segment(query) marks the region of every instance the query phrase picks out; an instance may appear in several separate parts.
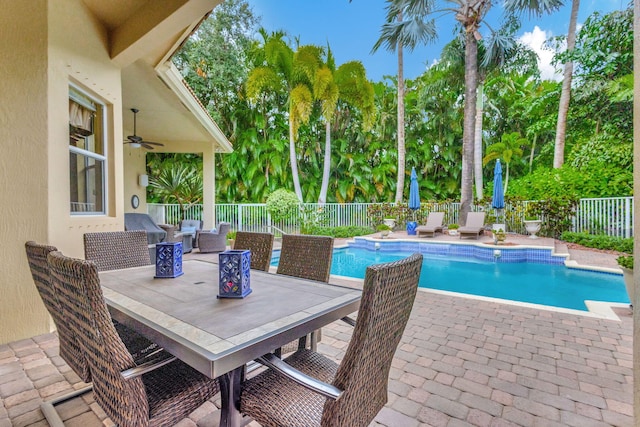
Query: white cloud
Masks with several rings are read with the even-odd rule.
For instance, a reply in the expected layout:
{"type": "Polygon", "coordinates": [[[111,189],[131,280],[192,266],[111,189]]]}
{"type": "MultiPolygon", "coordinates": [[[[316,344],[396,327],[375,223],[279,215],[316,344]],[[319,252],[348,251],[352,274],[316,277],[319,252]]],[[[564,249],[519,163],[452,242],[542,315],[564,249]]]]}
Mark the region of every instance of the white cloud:
{"type": "Polygon", "coordinates": [[[548,48],[544,46],[545,42],[548,38],[552,37],[552,33],[541,30],[537,25],[532,32],[526,32],[519,38],[520,42],[530,47],[538,56],[538,65],[541,74],[541,78],[545,80],[553,80],[558,81],[562,80],[562,70],[556,70],[551,62],[553,58],[554,52],[548,48]]]}

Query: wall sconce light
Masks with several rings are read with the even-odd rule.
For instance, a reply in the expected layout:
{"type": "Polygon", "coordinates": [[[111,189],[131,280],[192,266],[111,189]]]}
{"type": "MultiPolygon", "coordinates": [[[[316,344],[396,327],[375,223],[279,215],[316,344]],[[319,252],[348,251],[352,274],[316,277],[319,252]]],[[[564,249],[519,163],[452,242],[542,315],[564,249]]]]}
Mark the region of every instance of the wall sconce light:
{"type": "Polygon", "coordinates": [[[149,183],[148,180],[148,175],[144,174],[140,174],[138,178],[139,178],[138,182],[140,187],[147,187],[149,183]]]}

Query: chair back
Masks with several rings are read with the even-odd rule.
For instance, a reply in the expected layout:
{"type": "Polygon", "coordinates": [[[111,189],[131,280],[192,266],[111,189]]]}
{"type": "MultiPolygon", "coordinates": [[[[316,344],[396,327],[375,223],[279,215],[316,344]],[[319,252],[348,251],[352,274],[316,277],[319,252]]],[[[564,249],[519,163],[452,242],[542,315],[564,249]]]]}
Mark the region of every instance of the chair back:
{"type": "Polygon", "coordinates": [[[485,212],[468,212],[465,227],[477,227],[481,228],[484,226],[485,212]]]}
{"type": "Polygon", "coordinates": [[[91,376],[88,364],[81,347],[78,342],[76,337],[64,318],[50,275],[50,271],[47,259],[48,254],[58,250],[52,246],[42,245],[32,241],[28,241],[25,245],[26,253],[29,265],[34,282],[41,298],[45,306],[52,318],[58,332],[59,344],[59,355],[84,382],[91,382],[91,376]]]}
{"type": "Polygon", "coordinates": [[[430,212],[428,215],[426,225],[428,227],[442,227],[444,218],[444,212],[430,212]]]}
{"type": "Polygon", "coordinates": [[[332,258],[333,246],[334,238],[329,236],[299,235],[289,234],[282,235],[282,243],[277,273],[307,279],[325,282],[329,281],[332,258]]]}
{"type": "Polygon", "coordinates": [[[238,231],[236,234],[234,249],[239,250],[251,250],[251,268],[259,270],[268,271],[270,266],[274,241],[274,235],[271,233],[265,233],[238,231]]]}
{"type": "Polygon", "coordinates": [[[221,235],[222,236],[226,236],[230,230],[231,224],[227,222],[220,222],[216,230],[217,230],[217,234],[221,235]]]}
{"type": "Polygon", "coordinates": [[[151,260],[147,242],[147,232],[140,230],[134,231],[121,231],[90,233],[84,233],[84,249],[85,259],[95,262],[99,271],[111,270],[142,266],[151,264],[151,260]]]}
{"type": "Polygon", "coordinates": [[[149,418],[149,406],[144,385],[141,377],[125,380],[119,372],[135,366],[134,360],[117,333],[107,308],[101,289],[97,266],[94,262],[66,257],[59,252],[51,252],[48,257],[52,280],[68,324],[83,345],[92,375],[94,396],[97,403],[101,406],[117,426],[147,426],[149,418]]]}
{"type": "Polygon", "coordinates": [[[201,230],[203,226],[203,221],[199,220],[194,220],[189,219],[185,220],[180,221],[180,231],[184,231],[185,228],[194,228],[194,232],[196,230],[201,230]]]}
{"type": "Polygon", "coordinates": [[[387,385],[392,359],[408,321],[416,295],[423,258],[421,254],[414,254],[402,260],[368,267],[366,271],[361,302],[354,331],[343,359],[338,368],[333,384],[344,391],[340,399],[336,401],[329,400],[325,403],[321,425],[325,427],[334,426],[368,426],[387,401],[387,385]]]}

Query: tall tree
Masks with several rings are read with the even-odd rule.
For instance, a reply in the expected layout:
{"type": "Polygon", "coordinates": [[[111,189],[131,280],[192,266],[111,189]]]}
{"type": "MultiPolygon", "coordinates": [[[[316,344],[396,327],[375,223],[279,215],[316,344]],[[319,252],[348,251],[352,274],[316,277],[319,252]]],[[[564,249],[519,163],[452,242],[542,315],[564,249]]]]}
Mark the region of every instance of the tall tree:
{"type": "MultiPolygon", "coordinates": [[[[571,86],[573,71],[573,61],[570,60],[564,63],[564,71],[561,95],[560,99],[557,122],[553,166],[555,168],[560,168],[564,163],[565,146],[567,119],[571,95],[571,86]]],[[[575,48],[576,38],[576,27],[580,1],[578,0],[572,0],[572,6],[568,33],[567,38],[567,50],[571,51],[575,48]]]]}
{"type": "Polygon", "coordinates": [[[387,0],[387,22],[383,25],[380,37],[373,47],[372,52],[376,52],[383,44],[390,52],[397,52],[398,67],[397,82],[397,152],[398,164],[395,203],[401,203],[404,189],[405,169],[405,91],[403,57],[403,50],[406,46],[411,52],[420,43],[426,43],[436,39],[435,25],[433,20],[423,20],[431,1],[397,0],[387,0]],[[406,14],[409,25],[402,17],[406,14]]]}
{"type": "Polygon", "coordinates": [[[325,142],[322,183],[318,203],[322,204],[326,202],[331,165],[331,123],[341,100],[343,109],[354,107],[360,110],[362,117],[362,129],[366,131],[371,128],[375,113],[373,87],[366,77],[366,72],[361,62],[357,61],[352,61],[342,64],[336,71],[331,49],[327,48],[327,63],[317,71],[314,81],[314,95],[321,103],[323,116],[325,123],[325,142]]]}
{"type": "Polygon", "coordinates": [[[512,161],[520,159],[523,154],[523,146],[528,145],[528,141],[517,132],[513,132],[508,134],[503,134],[500,142],[490,145],[487,149],[487,154],[483,159],[483,164],[485,165],[494,160],[500,159],[505,163],[506,167],[504,194],[507,194],[509,179],[509,168],[512,161]]]}
{"type": "MultiPolygon", "coordinates": [[[[427,40],[432,40],[435,36],[434,20],[430,17],[434,14],[454,13],[456,19],[463,29],[465,49],[465,88],[464,107],[460,218],[464,222],[473,202],[474,141],[478,78],[478,42],[482,37],[479,32],[480,27],[492,5],[492,0],[442,0],[440,4],[454,6],[435,9],[435,0],[390,0],[387,17],[388,21],[383,28],[383,40],[395,41],[391,46],[395,45],[400,38],[410,40],[420,40],[421,35],[425,35],[423,29],[428,28],[434,31],[429,33],[434,35],[427,40]],[[397,18],[399,12],[403,12],[404,20],[400,22],[391,22],[390,17],[397,18]]],[[[508,12],[523,11],[528,11],[533,14],[540,14],[553,11],[563,4],[563,0],[505,0],[505,8],[508,12]]]]}
{"type": "Polygon", "coordinates": [[[238,98],[249,71],[247,55],[254,42],[252,36],[259,21],[254,15],[246,0],[226,0],[215,8],[212,14],[204,21],[173,58],[173,61],[197,96],[227,136],[231,136],[235,129],[234,120],[238,98]]]}
{"type": "Polygon", "coordinates": [[[300,202],[304,201],[299,177],[296,144],[299,126],[309,120],[313,104],[312,79],[320,63],[320,48],[313,46],[302,46],[294,53],[285,41],[283,33],[273,33],[269,35],[262,31],[264,42],[264,63],[251,71],[247,80],[247,94],[250,99],[257,99],[266,93],[286,91],[288,95],[289,129],[289,152],[291,172],[295,192],[300,202]]]}

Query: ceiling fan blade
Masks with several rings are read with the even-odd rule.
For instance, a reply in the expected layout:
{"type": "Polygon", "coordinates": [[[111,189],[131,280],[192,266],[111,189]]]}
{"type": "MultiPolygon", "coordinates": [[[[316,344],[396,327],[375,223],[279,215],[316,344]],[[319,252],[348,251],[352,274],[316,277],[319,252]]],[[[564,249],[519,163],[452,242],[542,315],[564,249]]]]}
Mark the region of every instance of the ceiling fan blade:
{"type": "Polygon", "coordinates": [[[164,144],[156,142],[144,140],[141,140],[142,143],[151,144],[151,145],[164,146],[164,144]]]}
{"type": "Polygon", "coordinates": [[[154,148],[152,145],[148,145],[146,141],[142,141],[141,143],[140,141],[140,145],[145,148],[151,150],[155,149],[154,148]]]}
{"type": "Polygon", "coordinates": [[[134,134],[135,135],[131,135],[127,136],[128,139],[133,142],[140,142],[142,139],[142,137],[138,136],[134,134]]]}

